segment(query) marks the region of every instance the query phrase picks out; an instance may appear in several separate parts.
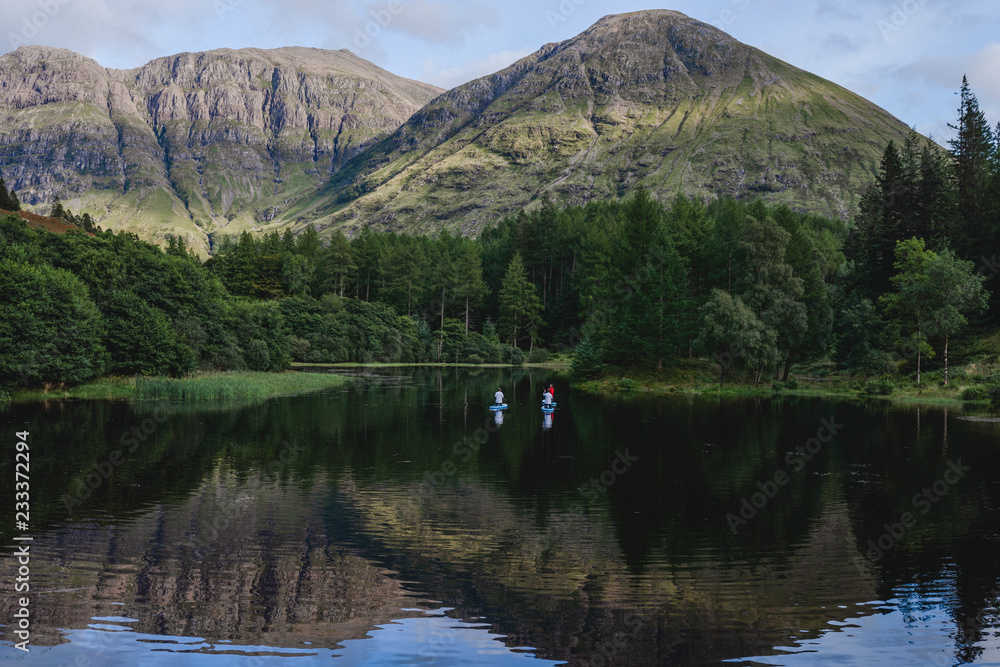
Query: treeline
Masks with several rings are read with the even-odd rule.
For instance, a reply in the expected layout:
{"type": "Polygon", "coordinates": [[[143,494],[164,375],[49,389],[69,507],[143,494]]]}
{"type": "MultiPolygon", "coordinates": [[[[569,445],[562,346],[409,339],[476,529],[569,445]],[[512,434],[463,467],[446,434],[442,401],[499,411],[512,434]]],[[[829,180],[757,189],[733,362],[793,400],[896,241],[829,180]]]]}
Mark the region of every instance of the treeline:
{"type": "MultiPolygon", "coordinates": [[[[703,307],[718,289],[739,296],[775,332],[776,361],[785,364],[827,352],[832,314],[825,283],[844,261],[839,249],[847,228],[841,223],[776,207],[723,199],[707,205],[680,196],[665,207],[640,189],[624,202],[598,202],[560,209],[548,201],[533,211],[508,218],[475,240],[442,233],[432,238],[363,231],[351,239],[336,231],[325,247],[312,227],[296,238],[289,232],[256,238],[246,232],[236,239],[223,239],[206,266],[234,294],[278,302],[293,332],[293,357],[305,361],[373,360],[377,346],[361,357],[341,344],[340,312],[366,312],[382,319],[372,327],[385,350],[408,350],[419,361],[476,362],[518,360],[522,353],[537,360],[586,340],[585,353],[596,357],[595,364],[620,364],[690,355],[707,347],[700,339],[703,307]]],[[[172,243],[167,252],[184,251],[172,243]]]]}
{"type": "Polygon", "coordinates": [[[13,189],[8,190],[7,184],[0,175],[0,210],[15,212],[21,210],[21,205],[16,193],[13,189]]]}
{"type": "Polygon", "coordinates": [[[8,215],[0,219],[0,371],[0,388],[80,383],[104,375],[181,375],[198,368],[273,370],[285,368],[289,362],[289,342],[277,304],[231,298],[219,280],[192,258],[168,254],[128,233],[100,232],[94,235],[77,232],[62,235],[28,228],[22,219],[8,215]]]}
{"type": "Polygon", "coordinates": [[[913,133],[900,148],[890,141],[884,152],[875,182],[865,193],[844,249],[848,260],[837,286],[840,291],[833,358],[844,368],[862,375],[912,375],[920,383],[922,366],[935,357],[947,385],[949,344],[964,332],[981,333],[994,326],[1000,310],[1000,290],[986,291],[997,271],[996,252],[1000,238],[1000,123],[994,132],[963,77],[955,135],[947,152],[929,142],[921,143],[913,133]],[[971,318],[976,328],[965,328],[971,318]]]}
{"type": "Polygon", "coordinates": [[[626,199],[560,208],[550,201],[505,219],[475,240],[443,232],[433,237],[362,231],[351,238],[336,230],[324,244],[312,226],[296,237],[289,232],[216,239],[212,257],[203,263],[174,237],[163,251],[128,234],[108,233],[56,206],[53,212],[92,231],[61,236],[29,230],[18,218],[0,223],[0,293],[14,295],[0,306],[0,383],[79,382],[105,373],[182,374],[197,369],[281,370],[291,362],[419,362],[516,363],[545,360],[551,351],[575,350],[574,373],[587,378],[609,367],[644,365],[657,369],[667,360],[701,355],[717,362],[719,382],[737,373],[754,382],[788,379],[792,364],[832,359],[844,368],[867,377],[913,373],[919,382],[925,365],[941,364],[946,382],[949,353],[985,308],[984,271],[973,263],[1000,240],[1000,127],[993,133],[965,82],[951,153],[912,134],[900,149],[890,142],[853,225],[762,203],[721,199],[706,203],[679,196],[664,205],[640,188],[626,199]]]}

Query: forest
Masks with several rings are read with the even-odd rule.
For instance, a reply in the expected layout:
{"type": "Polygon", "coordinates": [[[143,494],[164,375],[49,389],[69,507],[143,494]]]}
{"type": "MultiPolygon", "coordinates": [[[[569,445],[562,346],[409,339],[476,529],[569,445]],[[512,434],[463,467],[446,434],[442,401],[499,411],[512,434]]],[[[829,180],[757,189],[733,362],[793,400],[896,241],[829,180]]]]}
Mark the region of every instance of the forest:
{"type": "MultiPolygon", "coordinates": [[[[50,213],[80,228],[63,236],[30,228],[14,214],[0,220],[0,389],[82,383],[104,375],[183,375],[200,370],[283,370],[292,362],[481,363],[515,364],[546,361],[551,352],[574,351],[573,374],[581,379],[636,366],[654,372],[679,359],[698,357],[715,362],[714,380],[755,383],[787,381],[793,365],[824,362],[862,379],[949,382],[949,365],[983,351],[1000,309],[1000,297],[990,290],[997,267],[993,253],[1000,238],[1000,125],[993,131],[964,80],[955,136],[947,151],[913,133],[901,147],[890,143],[852,222],[832,220],[753,200],[716,199],[707,203],[682,196],[661,203],[640,187],[622,200],[567,206],[548,200],[503,220],[474,239],[448,234],[413,236],[364,229],[350,238],[338,230],[322,242],[318,230],[216,238],[212,256],[203,262],[174,237],[161,249],[128,233],[101,230],[88,216],[76,217],[57,201],[50,213]]],[[[0,180],[0,209],[16,211],[20,205],[0,180]]]]}

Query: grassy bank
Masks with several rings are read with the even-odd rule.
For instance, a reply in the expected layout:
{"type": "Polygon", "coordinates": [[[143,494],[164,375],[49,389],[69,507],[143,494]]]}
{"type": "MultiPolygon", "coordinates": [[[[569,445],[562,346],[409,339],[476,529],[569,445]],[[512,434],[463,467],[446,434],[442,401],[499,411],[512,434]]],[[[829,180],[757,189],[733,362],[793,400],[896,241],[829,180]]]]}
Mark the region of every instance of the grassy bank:
{"type": "Polygon", "coordinates": [[[936,381],[925,382],[920,386],[907,382],[898,381],[887,385],[876,381],[865,383],[861,378],[827,371],[817,374],[814,368],[792,370],[790,382],[778,383],[768,380],[757,384],[735,375],[730,377],[721,386],[717,380],[717,366],[703,359],[684,359],[666,363],[660,370],[642,367],[606,369],[599,377],[573,383],[574,388],[593,394],[648,394],[652,395],[689,394],[731,397],[746,396],[810,396],[852,399],[878,398],[901,402],[953,406],[989,406],[989,400],[966,401],[961,398],[964,388],[975,385],[960,375],[946,388],[936,381]]]}
{"type": "Polygon", "coordinates": [[[277,373],[253,372],[231,372],[227,373],[199,373],[183,378],[143,377],[124,377],[104,378],[95,382],[66,389],[60,388],[44,390],[24,390],[13,392],[11,397],[13,402],[29,402],[65,399],[152,399],[178,401],[261,398],[304,393],[341,385],[349,381],[346,377],[330,374],[293,372],[277,373]]]}

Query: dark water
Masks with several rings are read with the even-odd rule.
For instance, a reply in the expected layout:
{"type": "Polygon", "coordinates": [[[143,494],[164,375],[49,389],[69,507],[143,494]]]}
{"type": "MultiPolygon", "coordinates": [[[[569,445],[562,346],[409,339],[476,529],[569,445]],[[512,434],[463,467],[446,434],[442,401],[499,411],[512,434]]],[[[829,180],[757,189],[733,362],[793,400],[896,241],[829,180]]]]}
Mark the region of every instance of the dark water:
{"type": "Polygon", "coordinates": [[[10,626],[1,629],[0,657],[47,665],[389,665],[568,664],[583,665],[955,665],[1000,665],[1000,424],[969,420],[954,410],[818,400],[600,399],[571,392],[561,377],[534,371],[383,370],[340,390],[255,403],[202,406],[115,402],[82,402],[12,407],[2,414],[0,623],[9,624],[16,607],[13,516],[14,432],[27,428],[31,447],[31,653],[17,651],[10,626]],[[500,382],[512,406],[499,427],[486,407],[500,382]],[[539,409],[540,393],[553,380],[558,408],[548,422],[539,409]]]}

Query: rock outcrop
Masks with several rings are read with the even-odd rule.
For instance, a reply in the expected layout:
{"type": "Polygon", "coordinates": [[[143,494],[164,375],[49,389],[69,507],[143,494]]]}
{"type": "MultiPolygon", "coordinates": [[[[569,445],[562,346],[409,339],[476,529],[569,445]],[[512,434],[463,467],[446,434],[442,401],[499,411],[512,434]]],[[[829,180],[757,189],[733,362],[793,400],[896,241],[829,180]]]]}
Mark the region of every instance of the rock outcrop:
{"type": "Polygon", "coordinates": [[[368,225],[405,231],[443,226],[471,234],[535,201],[546,191],[559,201],[581,204],[589,200],[620,197],[642,184],[662,200],[682,193],[706,199],[721,195],[762,198],[833,217],[848,218],[855,210],[889,139],[901,142],[909,131],[904,123],[860,96],[742,43],[714,27],[673,11],[653,10],[605,17],[577,37],[545,47],[501,71],[458,87],[436,98],[390,136],[334,175],[328,187],[324,222],[350,227],[368,225]]]}
{"type": "Polygon", "coordinates": [[[87,210],[102,226],[128,229],[154,239],[175,233],[204,248],[210,234],[225,226],[227,234],[287,216],[348,160],[392,132],[442,90],[394,75],[348,52],[301,48],[220,50],[163,57],[133,70],[112,70],[71,51],[42,47],[24,47],[0,57],[0,170],[26,205],[43,206],[58,196],[77,214],[87,210]]]}

